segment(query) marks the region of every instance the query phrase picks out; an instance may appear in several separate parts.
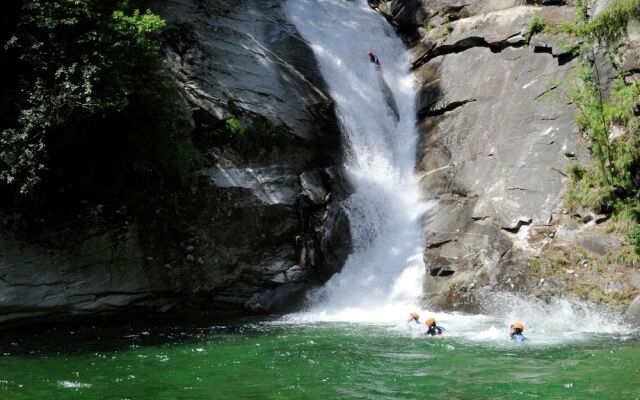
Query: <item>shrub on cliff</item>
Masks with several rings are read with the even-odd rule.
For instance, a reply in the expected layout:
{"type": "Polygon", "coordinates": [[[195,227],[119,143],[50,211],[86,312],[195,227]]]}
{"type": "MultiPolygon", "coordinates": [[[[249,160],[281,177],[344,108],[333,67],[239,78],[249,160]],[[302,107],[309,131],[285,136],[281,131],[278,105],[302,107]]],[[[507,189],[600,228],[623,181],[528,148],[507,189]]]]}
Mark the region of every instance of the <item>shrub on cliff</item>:
{"type": "Polygon", "coordinates": [[[619,40],[626,32],[628,24],[631,20],[640,20],[640,0],[613,0],[601,14],[585,25],[582,35],[586,36],[588,35],[598,40],[605,41],[609,43],[613,43],[619,40]]]}
{"type": "Polygon", "coordinates": [[[284,126],[275,124],[263,118],[255,118],[248,124],[236,118],[230,118],[225,121],[225,127],[228,138],[227,139],[228,144],[235,148],[245,155],[257,155],[262,151],[270,152],[274,147],[281,146],[285,146],[293,141],[296,137],[284,126]]]}
{"type": "Polygon", "coordinates": [[[640,82],[625,80],[624,71],[620,71],[607,94],[602,85],[599,70],[599,56],[597,49],[606,44],[615,51],[631,20],[640,20],[640,0],[613,0],[606,10],[589,22],[583,14],[587,8],[580,6],[577,21],[568,31],[578,36],[582,44],[578,49],[580,57],[574,80],[569,83],[569,97],[577,109],[576,122],[590,140],[590,147],[596,166],[572,167],[569,172],[570,181],[565,204],[570,208],[585,207],[614,214],[615,220],[628,220],[632,224],[620,223],[622,233],[627,234],[639,220],[636,210],[640,209],[640,122],[635,112],[640,98],[640,82]]]}
{"type": "Polygon", "coordinates": [[[89,191],[118,192],[133,174],[159,170],[165,176],[179,177],[185,166],[183,153],[190,151],[188,137],[183,136],[184,126],[183,107],[162,56],[157,34],[164,24],[163,20],[149,11],[143,12],[136,8],[134,1],[92,0],[25,0],[14,32],[4,46],[5,59],[0,76],[6,90],[0,97],[0,184],[22,193],[32,193],[40,181],[58,185],[69,183],[89,191]]]}
{"type": "Polygon", "coordinates": [[[538,14],[535,14],[530,21],[526,32],[524,36],[528,44],[531,40],[531,39],[535,34],[543,32],[546,26],[538,14]]]}
{"type": "Polygon", "coordinates": [[[629,241],[634,247],[636,254],[640,255],[640,226],[636,226],[632,229],[631,229],[627,237],[629,241]]]}

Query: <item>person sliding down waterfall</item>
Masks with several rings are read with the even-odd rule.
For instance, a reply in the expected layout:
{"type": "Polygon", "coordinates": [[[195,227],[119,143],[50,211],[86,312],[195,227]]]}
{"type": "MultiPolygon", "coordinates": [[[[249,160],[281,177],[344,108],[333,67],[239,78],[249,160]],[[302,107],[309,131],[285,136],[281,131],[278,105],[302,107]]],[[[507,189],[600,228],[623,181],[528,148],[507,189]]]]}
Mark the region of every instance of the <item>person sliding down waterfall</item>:
{"type": "Polygon", "coordinates": [[[446,330],[445,328],[436,325],[436,321],[433,317],[426,319],[425,324],[427,325],[428,329],[425,334],[426,335],[434,336],[443,334],[446,330]]]}
{"type": "Polygon", "coordinates": [[[523,336],[524,327],[524,324],[523,324],[519,322],[516,322],[510,325],[510,335],[511,339],[517,342],[523,342],[527,339],[523,336]]]}
{"type": "Polygon", "coordinates": [[[415,313],[416,312],[411,312],[409,315],[408,323],[412,323],[419,324],[419,314],[415,313]]]}
{"type": "Polygon", "coordinates": [[[370,49],[368,52],[368,55],[372,63],[376,64],[376,66],[381,66],[379,59],[370,49]]]}

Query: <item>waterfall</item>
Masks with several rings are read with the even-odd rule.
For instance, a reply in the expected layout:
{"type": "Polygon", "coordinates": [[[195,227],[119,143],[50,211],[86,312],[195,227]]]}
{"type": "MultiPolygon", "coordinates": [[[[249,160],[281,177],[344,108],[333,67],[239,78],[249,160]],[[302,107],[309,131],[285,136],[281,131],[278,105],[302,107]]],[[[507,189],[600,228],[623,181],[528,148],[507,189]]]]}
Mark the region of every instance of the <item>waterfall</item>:
{"type": "Polygon", "coordinates": [[[312,318],[363,320],[395,319],[406,314],[422,293],[425,267],[422,260],[423,242],[422,217],[431,205],[422,200],[414,172],[417,134],[416,130],[415,87],[409,69],[409,55],[400,39],[386,21],[369,7],[365,0],[288,0],[285,11],[302,36],[311,46],[336,107],[337,114],[342,127],[347,154],[346,167],[357,189],[346,204],[351,225],[354,248],[341,273],[335,275],[319,290],[311,294],[311,310],[304,314],[312,318]],[[381,59],[381,68],[370,62],[367,53],[370,49],[381,59]]]}
{"type": "Polygon", "coordinates": [[[518,319],[527,325],[527,332],[538,343],[556,343],[586,338],[592,333],[627,333],[627,328],[612,314],[580,302],[558,299],[549,304],[508,294],[498,295],[490,315],[464,315],[423,311],[416,300],[422,296],[425,267],[422,260],[423,244],[423,218],[432,205],[423,201],[414,173],[417,140],[415,103],[416,91],[409,69],[409,56],[402,43],[388,23],[368,6],[365,0],[290,0],[285,4],[288,17],[313,50],[332,97],[341,123],[348,155],[346,166],[356,186],[356,192],[351,196],[346,205],[351,224],[354,248],[341,273],[335,275],[320,289],[311,295],[308,311],[285,316],[284,322],[338,321],[399,323],[399,329],[408,329],[404,322],[409,311],[416,311],[433,316],[451,330],[449,334],[473,340],[505,341],[510,323],[518,319]],[[367,50],[377,53],[382,64],[380,69],[368,61],[367,50]]]}

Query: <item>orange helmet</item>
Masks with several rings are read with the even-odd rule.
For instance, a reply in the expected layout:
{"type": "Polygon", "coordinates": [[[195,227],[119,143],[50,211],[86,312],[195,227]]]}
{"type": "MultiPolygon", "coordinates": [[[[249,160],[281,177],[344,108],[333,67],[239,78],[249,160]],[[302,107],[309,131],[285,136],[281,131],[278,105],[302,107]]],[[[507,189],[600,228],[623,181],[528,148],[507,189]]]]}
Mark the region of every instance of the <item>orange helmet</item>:
{"type": "Polygon", "coordinates": [[[370,49],[367,54],[368,54],[370,57],[373,53],[370,49]]]}
{"type": "Polygon", "coordinates": [[[431,326],[435,325],[436,322],[434,318],[431,317],[429,318],[425,321],[425,323],[427,326],[431,326]]]}
{"type": "Polygon", "coordinates": [[[411,312],[410,315],[411,318],[418,320],[419,318],[419,314],[415,313],[416,312],[411,312]]]}
{"type": "Polygon", "coordinates": [[[511,324],[511,328],[520,329],[522,331],[524,331],[524,324],[520,322],[515,322],[511,324]]]}

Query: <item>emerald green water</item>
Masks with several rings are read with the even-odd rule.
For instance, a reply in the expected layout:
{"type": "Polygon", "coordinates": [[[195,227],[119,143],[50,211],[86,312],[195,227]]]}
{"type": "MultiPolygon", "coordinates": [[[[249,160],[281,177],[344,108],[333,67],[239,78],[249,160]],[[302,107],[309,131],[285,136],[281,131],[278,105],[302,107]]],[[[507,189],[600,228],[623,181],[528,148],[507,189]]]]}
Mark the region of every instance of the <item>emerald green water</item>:
{"type": "Polygon", "coordinates": [[[82,331],[52,332],[3,338],[0,362],[0,399],[7,399],[294,399],[342,398],[385,399],[441,398],[454,399],[640,399],[640,339],[618,335],[583,335],[574,342],[543,345],[530,338],[529,343],[518,345],[507,340],[473,341],[465,337],[428,338],[393,326],[337,323],[320,323],[297,325],[266,322],[254,325],[239,325],[232,327],[86,329],[82,331]]]}

